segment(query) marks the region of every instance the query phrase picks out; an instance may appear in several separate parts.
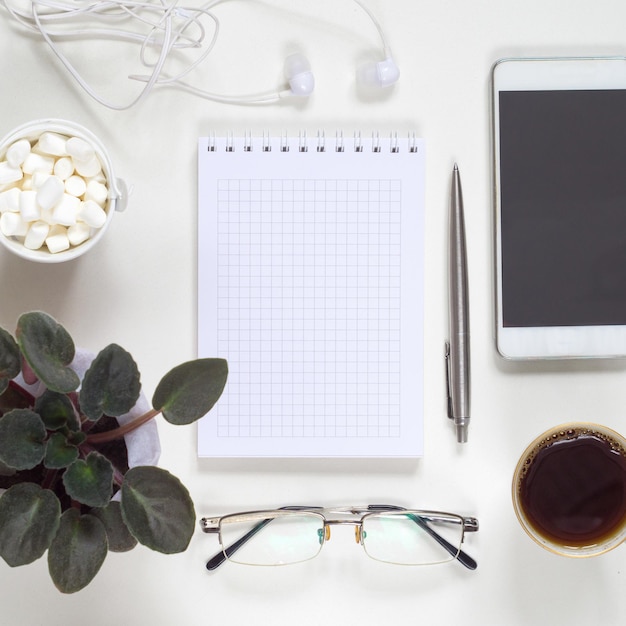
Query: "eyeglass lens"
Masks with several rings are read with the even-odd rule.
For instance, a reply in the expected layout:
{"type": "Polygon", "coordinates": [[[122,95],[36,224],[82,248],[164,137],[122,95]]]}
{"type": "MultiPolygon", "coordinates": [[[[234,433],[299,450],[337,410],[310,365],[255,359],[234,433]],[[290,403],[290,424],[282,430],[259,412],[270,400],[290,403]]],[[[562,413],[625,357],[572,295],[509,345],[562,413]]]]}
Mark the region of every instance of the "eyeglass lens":
{"type": "Polygon", "coordinates": [[[363,520],[362,529],[362,544],[368,555],[373,559],[394,564],[415,565],[442,563],[454,559],[460,548],[463,536],[462,518],[451,515],[431,515],[421,512],[404,512],[400,513],[390,512],[366,516],[363,520]],[[447,548],[442,544],[447,542],[447,548]]]}
{"type": "Polygon", "coordinates": [[[324,520],[321,515],[307,512],[262,512],[241,516],[237,515],[223,518],[220,527],[220,538],[225,554],[229,547],[240,542],[240,548],[227,554],[230,561],[251,565],[282,565],[296,563],[314,558],[320,551],[324,541],[324,520]],[[243,537],[249,538],[241,543],[243,537]]]}

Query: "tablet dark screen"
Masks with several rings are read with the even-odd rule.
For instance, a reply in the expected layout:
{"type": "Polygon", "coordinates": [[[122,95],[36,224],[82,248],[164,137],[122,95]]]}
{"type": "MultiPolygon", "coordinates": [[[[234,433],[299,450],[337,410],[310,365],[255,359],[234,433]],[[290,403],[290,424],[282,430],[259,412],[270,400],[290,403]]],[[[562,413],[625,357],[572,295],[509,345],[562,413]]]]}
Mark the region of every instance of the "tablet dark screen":
{"type": "Polygon", "coordinates": [[[626,90],[582,90],[578,91],[506,91],[499,94],[500,122],[501,217],[503,322],[505,327],[576,326],[626,324],[626,90]]]}

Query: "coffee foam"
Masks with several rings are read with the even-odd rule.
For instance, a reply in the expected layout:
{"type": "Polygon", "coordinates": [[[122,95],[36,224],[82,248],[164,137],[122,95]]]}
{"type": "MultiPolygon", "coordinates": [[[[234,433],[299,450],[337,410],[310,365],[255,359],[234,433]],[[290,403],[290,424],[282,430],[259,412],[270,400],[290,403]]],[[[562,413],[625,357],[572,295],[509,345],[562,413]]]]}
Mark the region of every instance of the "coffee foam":
{"type": "Polygon", "coordinates": [[[549,434],[533,444],[531,449],[524,454],[525,460],[523,465],[519,470],[517,485],[518,491],[537,454],[544,449],[554,444],[564,440],[573,440],[583,436],[590,436],[595,437],[606,443],[610,446],[611,450],[626,458],[626,448],[610,434],[592,426],[572,426],[549,434]]]}

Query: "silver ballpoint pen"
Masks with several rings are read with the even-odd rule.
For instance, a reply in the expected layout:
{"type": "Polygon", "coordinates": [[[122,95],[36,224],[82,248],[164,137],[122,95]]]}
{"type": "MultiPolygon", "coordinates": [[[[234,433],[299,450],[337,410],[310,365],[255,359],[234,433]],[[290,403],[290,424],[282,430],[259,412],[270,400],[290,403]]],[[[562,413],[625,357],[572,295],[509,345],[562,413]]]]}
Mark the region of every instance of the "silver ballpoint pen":
{"type": "Polygon", "coordinates": [[[470,418],[470,353],[469,306],[466,245],[463,202],[459,170],[455,163],[453,171],[450,200],[449,237],[449,339],[445,347],[447,378],[448,417],[454,421],[458,443],[466,443],[470,418]]]}

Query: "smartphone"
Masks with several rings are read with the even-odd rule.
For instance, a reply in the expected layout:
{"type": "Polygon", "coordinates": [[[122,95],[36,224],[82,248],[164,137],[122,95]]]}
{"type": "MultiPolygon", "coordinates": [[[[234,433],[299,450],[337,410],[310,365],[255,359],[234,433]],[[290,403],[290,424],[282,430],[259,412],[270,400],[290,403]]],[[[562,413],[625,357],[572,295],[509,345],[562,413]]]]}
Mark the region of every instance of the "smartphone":
{"type": "Polygon", "coordinates": [[[496,345],[501,355],[510,359],[546,359],[600,357],[622,357],[626,355],[626,58],[502,59],[491,68],[495,211],[496,345]]]}

